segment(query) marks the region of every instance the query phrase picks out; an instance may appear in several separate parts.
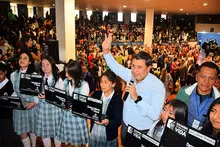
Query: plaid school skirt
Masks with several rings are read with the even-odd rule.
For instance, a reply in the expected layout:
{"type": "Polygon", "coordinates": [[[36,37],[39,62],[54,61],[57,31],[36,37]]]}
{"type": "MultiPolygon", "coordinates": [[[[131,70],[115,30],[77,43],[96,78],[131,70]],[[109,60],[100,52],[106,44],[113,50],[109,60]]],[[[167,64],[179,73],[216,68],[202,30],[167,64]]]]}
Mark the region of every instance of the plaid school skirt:
{"type": "Polygon", "coordinates": [[[102,125],[96,124],[94,123],[90,136],[89,141],[89,147],[118,147],[118,143],[117,138],[111,141],[107,141],[106,131],[106,127],[102,125]]]}
{"type": "Polygon", "coordinates": [[[61,123],[58,129],[57,128],[56,136],[55,138],[64,143],[69,143],[72,145],[84,145],[88,143],[88,129],[87,122],[85,118],[79,116],[73,115],[71,111],[64,110],[63,113],[63,115],[61,119],[61,123]]]}
{"type": "Polygon", "coordinates": [[[19,135],[30,132],[31,130],[31,132],[35,132],[35,119],[36,107],[33,108],[28,110],[15,110],[14,108],[13,113],[13,123],[15,132],[19,135]]]}
{"type": "Polygon", "coordinates": [[[43,99],[39,99],[39,102],[36,108],[36,113],[35,122],[36,120],[35,127],[35,133],[37,136],[41,136],[43,138],[54,138],[55,136],[56,128],[57,130],[60,124],[60,120],[62,115],[62,109],[54,105],[48,103],[43,99]]]}

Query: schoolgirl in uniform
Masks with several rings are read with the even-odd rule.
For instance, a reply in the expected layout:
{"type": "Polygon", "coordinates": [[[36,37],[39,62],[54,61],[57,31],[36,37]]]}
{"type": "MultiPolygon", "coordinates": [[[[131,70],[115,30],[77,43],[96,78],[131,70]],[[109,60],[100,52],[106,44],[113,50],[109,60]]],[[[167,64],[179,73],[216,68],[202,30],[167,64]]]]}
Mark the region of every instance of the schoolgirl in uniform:
{"type": "Polygon", "coordinates": [[[102,122],[97,122],[91,121],[91,130],[90,128],[91,135],[90,133],[89,147],[118,147],[118,143],[117,139],[118,133],[118,128],[121,124],[122,120],[122,114],[123,104],[121,94],[121,85],[120,80],[118,80],[116,76],[113,72],[108,70],[101,76],[101,80],[100,84],[101,88],[101,91],[95,91],[92,96],[103,101],[102,113],[104,117],[103,118],[102,122]]]}
{"type": "Polygon", "coordinates": [[[206,135],[209,136],[213,137],[216,141],[216,147],[220,147],[220,96],[219,98],[215,99],[211,105],[210,105],[207,115],[208,113],[207,117],[207,121],[203,128],[202,128],[201,132],[206,135]]]}
{"type": "Polygon", "coordinates": [[[25,147],[35,147],[36,145],[36,137],[34,133],[33,135],[35,123],[35,109],[38,102],[38,98],[36,97],[24,94],[21,94],[19,90],[20,76],[21,73],[30,73],[28,74],[34,73],[33,61],[30,53],[26,52],[21,52],[18,62],[19,66],[19,69],[15,71],[11,74],[11,83],[12,81],[14,91],[13,96],[17,96],[20,97],[21,101],[22,101],[26,108],[26,110],[13,110],[13,119],[14,129],[17,134],[21,136],[20,137],[24,146],[25,147]],[[31,138],[31,142],[29,136],[29,134],[31,138]]]}
{"type": "MultiPolygon", "coordinates": [[[[61,124],[57,130],[57,132],[56,139],[70,146],[74,145],[75,146],[85,146],[88,142],[88,128],[86,119],[82,117],[72,114],[71,110],[63,110],[63,115],[61,119],[61,124]]],[[[88,95],[89,93],[89,86],[87,82],[83,81],[83,74],[80,62],[72,60],[70,60],[66,66],[65,71],[66,69],[66,75],[67,79],[64,80],[64,87],[67,92],[71,97],[73,93],[73,92],[78,93],[84,95],[88,95]]]]}
{"type": "MultiPolygon", "coordinates": [[[[45,101],[45,93],[41,93],[38,97],[40,98],[39,103],[36,109],[36,120],[35,131],[36,135],[42,137],[43,143],[45,147],[51,147],[51,138],[55,138],[55,132],[59,125],[60,125],[60,121],[62,114],[62,109],[45,101]]],[[[55,62],[53,58],[49,56],[47,56],[42,59],[41,67],[44,78],[43,83],[56,88],[63,89],[63,80],[59,77],[58,73],[58,69],[55,64],[55,62]]],[[[60,143],[55,141],[55,143],[56,147],[60,147],[60,143]]]]}
{"type": "Polygon", "coordinates": [[[163,134],[168,117],[175,119],[175,120],[183,123],[186,124],[187,120],[188,109],[187,105],[183,102],[177,99],[175,99],[170,101],[169,101],[164,105],[161,116],[161,119],[158,120],[153,123],[148,133],[148,135],[155,139],[155,140],[160,141],[163,134]]]}

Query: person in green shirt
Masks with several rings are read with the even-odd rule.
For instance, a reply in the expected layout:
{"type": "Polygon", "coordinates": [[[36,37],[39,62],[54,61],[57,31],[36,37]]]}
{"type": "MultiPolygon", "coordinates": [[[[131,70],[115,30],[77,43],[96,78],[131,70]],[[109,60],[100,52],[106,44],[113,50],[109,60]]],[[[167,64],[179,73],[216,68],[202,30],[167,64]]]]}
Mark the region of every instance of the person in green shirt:
{"type": "Polygon", "coordinates": [[[11,8],[8,13],[8,17],[9,21],[13,21],[17,20],[14,14],[13,15],[11,8]]]}

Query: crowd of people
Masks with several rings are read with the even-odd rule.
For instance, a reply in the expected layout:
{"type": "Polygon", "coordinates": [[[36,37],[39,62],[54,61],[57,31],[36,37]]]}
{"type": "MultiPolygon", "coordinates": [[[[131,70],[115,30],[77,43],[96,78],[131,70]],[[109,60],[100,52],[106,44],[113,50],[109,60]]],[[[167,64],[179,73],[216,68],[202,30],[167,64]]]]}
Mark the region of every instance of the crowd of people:
{"type": "MultiPolygon", "coordinates": [[[[141,23],[139,19],[137,22],[131,22],[130,20],[129,24],[115,24],[111,23],[113,18],[109,15],[104,17],[104,20],[102,20],[101,16],[98,14],[93,13],[90,18],[82,16],[81,15],[79,19],[77,15],[76,18],[76,38],[79,44],[82,44],[86,42],[99,44],[103,41],[104,37],[104,34],[109,30],[107,29],[111,28],[111,33],[113,33],[113,42],[143,42],[144,40],[144,24],[141,23]]],[[[196,39],[196,32],[191,28],[170,27],[170,28],[162,26],[158,26],[154,25],[152,37],[153,42],[158,43],[160,44],[169,42],[170,43],[175,43],[191,41],[195,41],[196,39]]]]}
{"type": "Polygon", "coordinates": [[[181,37],[162,39],[160,32],[151,46],[147,46],[135,41],[142,42],[144,34],[142,26],[130,25],[108,25],[109,18],[105,18],[105,21],[101,25],[98,21],[102,20],[92,16],[91,20],[80,18],[76,21],[77,25],[76,32],[76,54],[77,60],[71,60],[64,65],[64,69],[59,71],[53,58],[49,56],[44,55],[42,46],[45,40],[52,39],[56,40],[56,30],[51,19],[31,18],[27,18],[21,15],[18,19],[9,12],[9,17],[0,16],[1,21],[0,28],[1,35],[0,42],[0,91],[1,95],[10,95],[19,97],[26,106],[26,110],[16,110],[0,108],[1,113],[0,118],[0,145],[11,147],[19,146],[30,147],[36,147],[36,137],[41,137],[45,147],[51,147],[53,138],[56,147],[60,147],[62,143],[71,146],[86,146],[87,143],[89,147],[118,147],[118,129],[121,125],[121,138],[122,144],[124,144],[127,128],[129,124],[160,142],[168,117],[199,130],[203,133],[214,138],[219,142],[220,128],[220,92],[219,72],[220,62],[220,55],[215,52],[204,57],[203,61],[199,64],[200,56],[202,50],[200,45],[192,46],[187,43],[187,36],[183,31],[181,37]],[[76,115],[73,115],[71,111],[64,110],[52,104],[46,102],[44,91],[37,96],[32,96],[20,93],[19,86],[21,73],[38,74],[43,76],[43,83],[48,85],[66,91],[71,97],[74,92],[84,95],[89,95],[103,101],[102,114],[105,116],[101,122],[91,121],[88,128],[87,119],[76,115]],[[113,42],[117,42],[120,40],[126,42],[123,46],[113,45],[113,42]],[[128,97],[121,99],[126,90],[129,93],[128,97]],[[129,44],[127,42],[135,42],[129,44]]]}

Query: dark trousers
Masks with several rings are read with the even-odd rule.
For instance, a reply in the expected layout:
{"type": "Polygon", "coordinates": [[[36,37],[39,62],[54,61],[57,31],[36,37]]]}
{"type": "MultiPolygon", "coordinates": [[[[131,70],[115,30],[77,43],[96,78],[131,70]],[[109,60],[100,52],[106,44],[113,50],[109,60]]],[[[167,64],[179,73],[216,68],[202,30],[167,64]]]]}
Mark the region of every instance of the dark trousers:
{"type": "Polygon", "coordinates": [[[0,119],[0,146],[3,147],[23,147],[23,145],[20,138],[14,131],[13,127],[13,123],[12,118],[8,118],[6,119],[0,119]]]}
{"type": "MultiPolygon", "coordinates": [[[[121,131],[121,137],[122,145],[124,145],[124,143],[126,136],[127,128],[129,127],[126,126],[124,122],[122,122],[121,131]]],[[[145,130],[140,130],[142,133],[147,134],[149,130],[149,129],[145,130]]]]}

